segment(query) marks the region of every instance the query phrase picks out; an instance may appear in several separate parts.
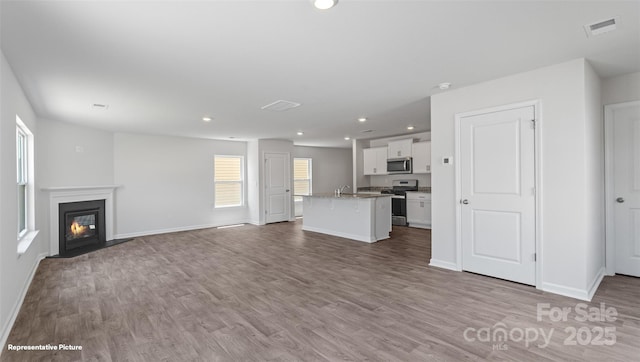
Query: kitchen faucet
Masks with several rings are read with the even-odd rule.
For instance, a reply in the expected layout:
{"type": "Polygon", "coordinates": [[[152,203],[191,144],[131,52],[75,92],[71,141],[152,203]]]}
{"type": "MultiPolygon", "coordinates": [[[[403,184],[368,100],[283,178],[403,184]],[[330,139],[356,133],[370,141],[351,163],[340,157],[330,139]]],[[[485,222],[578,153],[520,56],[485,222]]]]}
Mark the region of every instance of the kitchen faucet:
{"type": "Polygon", "coordinates": [[[345,185],[340,187],[336,190],[337,195],[339,196],[343,193],[344,193],[345,188],[346,189],[351,187],[349,185],[345,185]]]}

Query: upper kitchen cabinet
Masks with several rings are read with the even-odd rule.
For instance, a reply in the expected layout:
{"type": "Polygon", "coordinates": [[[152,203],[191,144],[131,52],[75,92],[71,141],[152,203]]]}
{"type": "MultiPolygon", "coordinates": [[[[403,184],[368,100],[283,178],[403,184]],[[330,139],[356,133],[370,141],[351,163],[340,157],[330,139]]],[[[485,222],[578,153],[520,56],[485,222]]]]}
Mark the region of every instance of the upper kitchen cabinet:
{"type": "Polygon", "coordinates": [[[389,159],[409,157],[412,157],[412,149],[413,139],[405,139],[401,140],[393,141],[388,142],[388,152],[387,156],[389,159]]]}
{"type": "Polygon", "coordinates": [[[431,141],[426,141],[424,142],[418,142],[412,144],[413,169],[413,173],[419,174],[420,173],[431,173],[431,141]]]}
{"type": "Polygon", "coordinates": [[[387,155],[387,147],[375,147],[373,148],[363,149],[363,167],[364,175],[386,175],[387,173],[386,167],[387,155]]]}

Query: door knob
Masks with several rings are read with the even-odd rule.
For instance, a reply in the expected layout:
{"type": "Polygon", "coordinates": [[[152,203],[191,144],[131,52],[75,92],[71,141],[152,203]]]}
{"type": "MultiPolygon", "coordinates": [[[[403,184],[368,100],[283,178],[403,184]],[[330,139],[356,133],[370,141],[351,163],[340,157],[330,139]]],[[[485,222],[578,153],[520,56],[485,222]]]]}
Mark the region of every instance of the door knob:
{"type": "Polygon", "coordinates": [[[616,200],[616,202],[620,203],[624,203],[624,199],[622,197],[618,197],[616,200]]]}
{"type": "Polygon", "coordinates": [[[462,204],[467,205],[469,203],[467,199],[465,199],[461,201],[462,204]]]}

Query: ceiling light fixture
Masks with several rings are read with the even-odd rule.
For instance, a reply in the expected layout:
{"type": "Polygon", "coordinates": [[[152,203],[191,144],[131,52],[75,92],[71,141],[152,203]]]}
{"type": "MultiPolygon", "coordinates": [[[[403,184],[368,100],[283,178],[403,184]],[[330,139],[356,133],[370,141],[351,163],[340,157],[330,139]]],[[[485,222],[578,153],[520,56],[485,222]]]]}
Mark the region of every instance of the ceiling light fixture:
{"type": "Polygon", "coordinates": [[[338,0],[313,0],[313,5],[318,9],[322,10],[326,10],[331,8],[338,4],[338,0]]]}
{"type": "Polygon", "coordinates": [[[411,125],[406,128],[409,130],[413,130],[414,128],[414,126],[411,126],[411,125]]]}
{"type": "Polygon", "coordinates": [[[346,136],[348,137],[344,137],[344,139],[348,141],[349,139],[350,141],[350,137],[346,136]]]}
{"type": "Polygon", "coordinates": [[[297,134],[298,136],[302,136],[304,133],[300,131],[298,131],[297,134]]]}
{"type": "Polygon", "coordinates": [[[438,88],[442,90],[445,90],[450,88],[451,87],[451,83],[447,82],[443,82],[443,83],[438,84],[438,88]]]}
{"type": "Polygon", "coordinates": [[[209,122],[213,119],[211,117],[205,116],[201,119],[205,122],[209,122]]]}
{"type": "Polygon", "coordinates": [[[358,121],[362,123],[362,122],[366,122],[367,120],[367,118],[363,117],[359,118],[358,117],[358,121]]]}

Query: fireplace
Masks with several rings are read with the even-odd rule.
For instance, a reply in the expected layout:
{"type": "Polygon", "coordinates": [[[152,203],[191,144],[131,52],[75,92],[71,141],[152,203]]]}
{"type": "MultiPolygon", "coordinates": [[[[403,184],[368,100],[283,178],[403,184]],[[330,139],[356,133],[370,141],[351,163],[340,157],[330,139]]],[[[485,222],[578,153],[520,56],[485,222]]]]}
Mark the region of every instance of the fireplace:
{"type": "Polygon", "coordinates": [[[65,256],[97,249],[103,247],[106,241],[105,214],[105,200],[94,200],[90,201],[59,203],[59,256],[65,256]]]}

